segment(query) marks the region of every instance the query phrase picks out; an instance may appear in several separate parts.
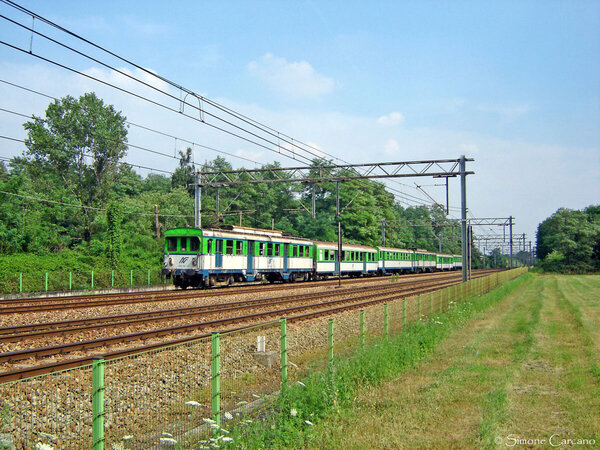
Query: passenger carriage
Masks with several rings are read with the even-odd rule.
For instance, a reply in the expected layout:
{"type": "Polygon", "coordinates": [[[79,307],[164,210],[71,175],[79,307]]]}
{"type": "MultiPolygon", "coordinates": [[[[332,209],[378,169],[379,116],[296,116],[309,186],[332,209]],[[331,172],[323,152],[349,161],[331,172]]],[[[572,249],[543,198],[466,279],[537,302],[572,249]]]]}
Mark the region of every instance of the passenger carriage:
{"type": "Polygon", "coordinates": [[[413,258],[414,250],[383,247],[378,247],[378,270],[381,274],[390,273],[402,273],[411,272],[413,269],[413,258]]]}
{"type": "MultiPolygon", "coordinates": [[[[355,244],[343,244],[342,248],[341,269],[341,275],[355,276],[376,274],[378,267],[378,256],[376,248],[355,244]]],[[[314,241],[315,263],[315,273],[317,278],[324,278],[338,274],[337,259],[338,243],[314,241]]]]}
{"type": "Polygon", "coordinates": [[[420,249],[416,249],[414,253],[413,260],[413,272],[434,272],[436,269],[436,254],[432,252],[426,250],[420,249]]]}
{"type": "Polygon", "coordinates": [[[452,255],[446,254],[436,254],[437,266],[437,270],[442,271],[446,271],[453,270],[454,268],[454,258],[456,258],[452,255]]]}
{"type": "Polygon", "coordinates": [[[230,284],[236,281],[252,281],[264,279],[271,281],[308,279],[313,270],[312,241],[287,236],[283,232],[242,227],[227,226],[220,229],[179,228],[166,231],[166,238],[163,274],[174,279],[174,284],[184,289],[190,286],[209,286],[218,283],[230,284]]]}

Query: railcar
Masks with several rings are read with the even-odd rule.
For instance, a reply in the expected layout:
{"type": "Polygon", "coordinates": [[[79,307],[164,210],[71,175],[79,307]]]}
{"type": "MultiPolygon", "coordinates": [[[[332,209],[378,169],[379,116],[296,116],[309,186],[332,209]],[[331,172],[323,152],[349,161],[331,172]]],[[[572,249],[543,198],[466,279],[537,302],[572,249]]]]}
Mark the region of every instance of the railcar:
{"type": "Polygon", "coordinates": [[[307,280],[313,272],[313,242],[304,239],[291,237],[282,232],[241,227],[224,227],[220,229],[177,228],[166,231],[165,251],[162,272],[167,278],[172,277],[175,285],[184,289],[188,287],[212,286],[218,283],[231,284],[235,281],[256,281],[264,279],[270,281],[307,280]]]}
{"type": "MultiPolygon", "coordinates": [[[[375,248],[367,246],[355,244],[342,244],[341,271],[341,275],[353,276],[370,275],[376,275],[378,268],[378,254],[375,248]]],[[[315,267],[315,279],[327,278],[338,274],[337,259],[338,247],[338,243],[314,241],[315,267]]]]}
{"type": "Polygon", "coordinates": [[[438,271],[448,271],[454,269],[454,260],[455,256],[447,254],[436,254],[436,267],[438,271]]]}
{"type": "Polygon", "coordinates": [[[378,247],[378,270],[380,274],[393,273],[405,273],[414,271],[414,250],[384,247],[378,247]]]}
{"type": "Polygon", "coordinates": [[[434,272],[437,267],[436,258],[436,254],[432,252],[422,249],[416,249],[413,256],[414,260],[413,265],[414,263],[414,272],[434,272]]]}
{"type": "Polygon", "coordinates": [[[166,231],[163,273],[167,278],[173,278],[174,285],[183,289],[190,287],[205,287],[244,281],[301,281],[322,279],[337,275],[341,271],[341,276],[365,276],[412,272],[429,272],[444,270],[457,270],[462,268],[462,257],[458,255],[440,254],[420,249],[404,249],[384,247],[372,247],[356,244],[343,244],[340,267],[337,261],[338,243],[315,241],[291,236],[285,232],[227,225],[217,229],[178,228],[166,231]]]}
{"type": "Polygon", "coordinates": [[[453,268],[454,270],[458,270],[462,269],[462,256],[460,255],[453,255],[453,268]]]}

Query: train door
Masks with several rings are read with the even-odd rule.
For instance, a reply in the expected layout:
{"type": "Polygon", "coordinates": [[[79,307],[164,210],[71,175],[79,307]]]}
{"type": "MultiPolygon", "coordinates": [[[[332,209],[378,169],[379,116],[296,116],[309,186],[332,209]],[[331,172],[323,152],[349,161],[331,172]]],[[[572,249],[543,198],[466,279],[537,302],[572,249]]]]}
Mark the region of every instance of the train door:
{"type": "Polygon", "coordinates": [[[255,245],[254,247],[255,242],[253,241],[248,241],[247,246],[248,244],[247,259],[247,272],[248,274],[252,274],[254,269],[253,270],[254,264],[254,255],[255,245]]]}
{"type": "Polygon", "coordinates": [[[363,273],[366,273],[367,271],[367,259],[368,253],[364,252],[362,254],[361,252],[363,263],[363,273]]]}
{"type": "Polygon", "coordinates": [[[283,269],[284,273],[287,273],[288,271],[288,258],[289,244],[283,244],[283,269]]]}
{"type": "Polygon", "coordinates": [[[223,266],[223,239],[216,239],[216,243],[215,262],[215,267],[218,268],[222,268],[223,266]]]}

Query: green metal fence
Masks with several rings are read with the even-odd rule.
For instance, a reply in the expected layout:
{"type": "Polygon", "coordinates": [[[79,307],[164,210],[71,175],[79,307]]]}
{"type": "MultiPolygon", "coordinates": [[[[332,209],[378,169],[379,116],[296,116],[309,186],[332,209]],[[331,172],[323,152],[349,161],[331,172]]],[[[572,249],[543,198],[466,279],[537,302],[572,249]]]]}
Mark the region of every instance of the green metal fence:
{"type": "Polygon", "coordinates": [[[47,444],[55,448],[155,448],[175,445],[192,446],[227,440],[228,429],[234,424],[254,420],[256,411],[267,404],[271,397],[292,383],[300,382],[308,371],[331,368],[335,361],[370,341],[396,333],[418,320],[424,320],[450,307],[455,303],[486,293],[500,284],[521,274],[525,269],[514,269],[418,296],[407,297],[330,317],[317,318],[301,322],[285,319],[239,330],[219,333],[187,342],[115,359],[97,358],[92,365],[0,385],[0,448],[32,448],[37,444],[47,444]]]}
{"type": "Polygon", "coordinates": [[[79,271],[61,271],[41,272],[34,274],[13,273],[0,277],[0,294],[20,294],[54,292],[63,292],[99,289],[124,288],[164,285],[166,281],[161,273],[161,269],[145,269],[139,268],[131,270],[101,270],[79,271]]]}

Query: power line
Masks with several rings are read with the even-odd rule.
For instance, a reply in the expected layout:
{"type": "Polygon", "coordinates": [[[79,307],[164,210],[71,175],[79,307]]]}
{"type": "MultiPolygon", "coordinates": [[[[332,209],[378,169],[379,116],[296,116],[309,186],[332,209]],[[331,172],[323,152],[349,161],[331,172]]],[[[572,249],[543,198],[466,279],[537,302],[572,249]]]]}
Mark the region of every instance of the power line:
{"type": "MultiPolygon", "coordinates": [[[[207,98],[196,94],[192,91],[128,60],[36,14],[11,1],[1,0],[6,4],[26,14],[39,19],[43,22],[85,42],[158,79],[186,93],[184,100],[178,99],[173,95],[147,83],[108,64],[102,62],[86,54],[57,41],[29,27],[1,16],[19,26],[43,37],[86,58],[90,59],[110,69],[174,99],[199,111],[201,115],[205,113],[255,137],[277,146],[280,151],[281,145],[268,140],[215,115],[203,110],[200,102],[200,108],[185,101],[188,95],[194,96],[201,102],[203,101],[224,112],[275,137],[279,140],[283,136],[288,139],[284,139],[285,142],[315,157],[322,158],[322,156],[308,150],[300,148],[297,143],[318,151],[324,155],[328,155],[338,160],[343,160],[322,150],[294,139],[263,124],[207,98]]],[[[80,74],[99,82],[147,100],[152,101],[143,97],[98,79],[37,55],[31,51],[27,52],[22,49],[3,42],[4,44],[26,53],[80,74]]],[[[201,118],[200,122],[265,148],[292,159],[296,159],[296,154],[292,151],[291,157],[273,149],[268,148],[263,145],[208,123],[201,118]]],[[[182,109],[178,112],[197,121],[195,118],[184,113],[182,109]]],[[[174,110],[159,103],[153,102],[168,109],[174,110]]],[[[298,155],[305,159],[307,159],[304,155],[298,155]]],[[[417,200],[422,203],[422,198],[417,200]]]]}

